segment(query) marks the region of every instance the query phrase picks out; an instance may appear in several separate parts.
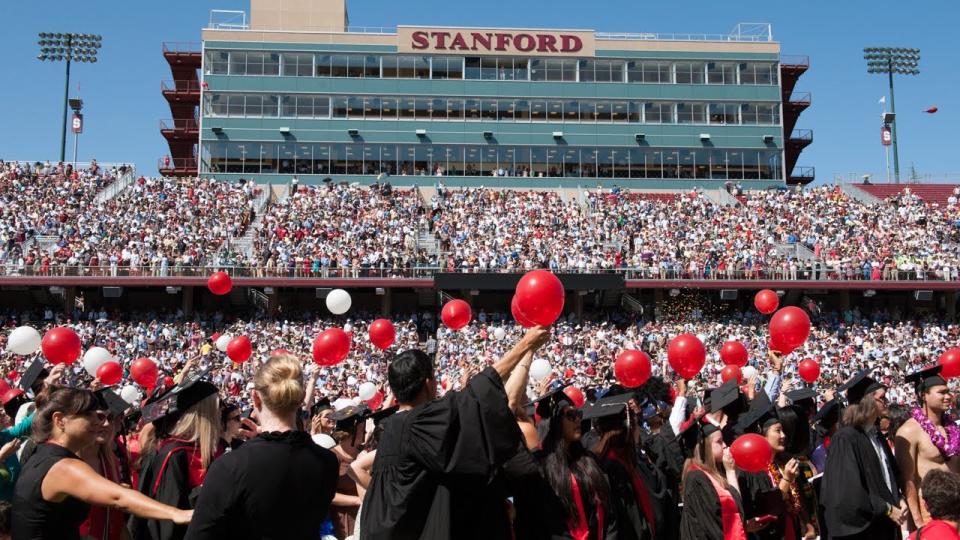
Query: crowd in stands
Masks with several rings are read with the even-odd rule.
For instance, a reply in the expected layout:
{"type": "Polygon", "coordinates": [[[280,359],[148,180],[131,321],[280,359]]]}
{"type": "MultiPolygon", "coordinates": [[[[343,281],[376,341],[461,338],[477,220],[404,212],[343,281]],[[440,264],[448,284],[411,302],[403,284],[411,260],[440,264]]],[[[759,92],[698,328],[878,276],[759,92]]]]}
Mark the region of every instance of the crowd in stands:
{"type": "MultiPolygon", "coordinates": [[[[211,380],[221,387],[223,393],[245,403],[249,398],[248,387],[256,367],[278,349],[286,349],[306,361],[308,372],[317,371],[317,392],[334,400],[356,398],[359,384],[367,380],[385,387],[388,355],[417,346],[434,355],[442,390],[455,389],[465,374],[474,373],[499,359],[524,331],[509,316],[480,310],[468,327],[455,332],[442,325],[431,312],[394,316],[397,340],[386,353],[371,345],[367,332],[374,315],[359,313],[346,318],[306,312],[282,320],[255,314],[238,318],[217,313],[186,317],[181,313],[78,311],[66,317],[48,309],[44,312],[8,312],[0,316],[0,324],[8,330],[20,325],[32,325],[42,332],[56,325],[69,324],[78,332],[86,348],[101,345],[117,357],[125,367],[136,358],[149,357],[157,362],[163,374],[174,376],[192,359],[193,366],[212,367],[211,380]],[[340,325],[353,334],[349,359],[332,368],[317,368],[309,360],[312,341],[321,331],[340,325]],[[220,335],[247,335],[253,343],[254,356],[245,364],[234,364],[214,344],[220,335]]],[[[755,312],[712,313],[708,303],[681,298],[665,301],[656,311],[656,321],[621,313],[596,313],[577,320],[572,314],[553,325],[554,340],[536,356],[550,361],[555,376],[585,388],[613,384],[612,362],[623,349],[637,348],[650,354],[655,374],[675,377],[665,355],[669,340],[683,332],[698,335],[708,349],[708,362],[692,388],[711,388],[720,384],[720,347],[728,340],[740,340],[749,350],[755,385],[762,383],[767,362],[766,319],[755,312]]],[[[813,358],[821,365],[820,389],[835,388],[861,368],[871,368],[877,377],[889,384],[891,402],[907,401],[913,394],[903,383],[903,375],[935,361],[939,354],[960,339],[960,327],[931,318],[907,319],[894,310],[863,313],[855,309],[847,312],[826,313],[814,318],[814,330],[804,346],[787,357],[784,384],[787,389],[801,386],[796,369],[800,359],[813,358]]],[[[22,369],[25,359],[3,352],[0,373],[7,375],[22,369]]],[[[79,361],[71,367],[75,380],[91,381],[79,361]]],[[[7,331],[0,334],[0,350],[4,349],[7,331]]]]}

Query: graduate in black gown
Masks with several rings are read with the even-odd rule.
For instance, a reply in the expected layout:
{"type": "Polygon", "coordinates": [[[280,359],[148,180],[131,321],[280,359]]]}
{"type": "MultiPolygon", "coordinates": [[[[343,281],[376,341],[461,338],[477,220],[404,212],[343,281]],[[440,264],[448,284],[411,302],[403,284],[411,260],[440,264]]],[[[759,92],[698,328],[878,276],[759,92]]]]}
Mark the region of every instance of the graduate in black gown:
{"type": "Polygon", "coordinates": [[[843,412],[840,423],[841,427],[831,439],[822,483],[821,498],[825,512],[825,520],[832,538],[863,538],[871,540],[891,540],[900,538],[900,524],[905,515],[905,504],[901,505],[901,497],[897,482],[896,465],[888,445],[879,438],[876,422],[886,409],[885,386],[869,376],[869,371],[863,370],[842,386],[849,404],[843,412]]]}
{"type": "Polygon", "coordinates": [[[389,384],[400,405],[397,413],[383,421],[383,429],[372,471],[372,479],[363,503],[360,532],[361,540],[450,539],[505,539],[511,536],[504,490],[495,481],[502,465],[516,454],[522,445],[516,418],[508,403],[503,384],[524,355],[537,349],[549,340],[549,329],[534,326],[500,361],[471,378],[465,389],[447,393],[442,399],[436,400],[436,382],[432,360],[420,351],[412,350],[395,355],[388,368],[389,384]]]}
{"type": "MultiPolygon", "coordinates": [[[[207,469],[217,455],[220,432],[220,413],[216,386],[202,379],[207,372],[201,372],[187,379],[151,400],[142,410],[144,422],[152,423],[152,430],[147,437],[141,436],[143,451],[137,489],[147,496],[174,507],[184,509],[193,508],[204,480],[207,469]]],[[[129,528],[132,540],[181,540],[186,535],[187,527],[169,522],[131,517],[129,528]]]]}

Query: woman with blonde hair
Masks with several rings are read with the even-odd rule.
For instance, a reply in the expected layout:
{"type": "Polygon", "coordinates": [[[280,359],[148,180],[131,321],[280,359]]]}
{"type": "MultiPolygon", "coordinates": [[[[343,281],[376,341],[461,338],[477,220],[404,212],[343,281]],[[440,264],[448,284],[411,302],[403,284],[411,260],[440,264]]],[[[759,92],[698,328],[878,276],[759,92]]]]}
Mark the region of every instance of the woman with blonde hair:
{"type": "Polygon", "coordinates": [[[309,433],[297,429],[297,415],[306,395],[300,361],[294,355],[280,355],[272,358],[260,367],[254,378],[254,388],[251,392],[254,408],[260,419],[259,434],[216,461],[211,468],[197,503],[195,518],[185,537],[190,540],[283,538],[292,540],[319,538],[319,532],[335,493],[339,471],[339,462],[334,454],[313,443],[309,433]]]}
{"type": "MultiPolygon", "coordinates": [[[[141,450],[141,468],[137,487],[141,493],[177,508],[188,509],[193,507],[209,466],[217,456],[220,433],[220,416],[217,387],[201,379],[202,374],[187,379],[145,405],[142,412],[146,425],[140,436],[141,450]]],[[[186,533],[186,527],[158,521],[133,518],[129,521],[132,540],[181,540],[186,533]]]]}
{"type": "Polygon", "coordinates": [[[744,524],[743,508],[735,466],[729,449],[724,443],[719,426],[709,422],[705,418],[701,420],[694,418],[684,434],[685,440],[690,433],[695,441],[692,454],[684,468],[682,484],[683,506],[680,533],[681,540],[747,540],[744,524]]]}

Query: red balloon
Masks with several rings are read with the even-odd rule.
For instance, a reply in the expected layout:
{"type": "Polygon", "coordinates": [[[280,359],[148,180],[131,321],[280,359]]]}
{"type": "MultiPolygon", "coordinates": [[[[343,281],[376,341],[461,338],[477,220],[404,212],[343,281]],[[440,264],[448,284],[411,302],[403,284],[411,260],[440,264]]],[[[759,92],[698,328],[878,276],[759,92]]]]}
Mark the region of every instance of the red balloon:
{"type": "Polygon", "coordinates": [[[105,386],[109,386],[117,384],[122,378],[122,368],[118,362],[111,361],[103,364],[97,369],[96,374],[97,379],[105,386]]]}
{"type": "Polygon", "coordinates": [[[82,345],[79,337],[74,330],[68,327],[57,327],[50,330],[42,337],[41,348],[44,355],[52,364],[58,364],[60,363],[71,364],[80,357],[82,345]]]}
{"type": "Polygon", "coordinates": [[[252,347],[251,342],[247,336],[237,336],[230,340],[227,346],[226,351],[227,356],[234,362],[238,363],[242,363],[248,360],[252,354],[252,347]]]}
{"type": "Polygon", "coordinates": [[[281,349],[276,349],[272,351],[271,351],[270,355],[271,357],[284,355],[292,354],[290,351],[284,348],[279,348],[281,349]]]}
{"type": "Polygon", "coordinates": [[[765,289],[760,291],[755,295],[754,304],[758,311],[763,314],[770,314],[775,312],[779,305],[779,298],[775,292],[769,289],[765,289]]]}
{"type": "Polygon", "coordinates": [[[818,363],[811,359],[803,359],[798,365],[798,372],[800,377],[806,382],[812,384],[818,379],[820,372],[820,367],[818,363]]]}
{"type": "Polygon", "coordinates": [[[689,334],[681,334],[670,341],[668,348],[668,360],[672,368],[684,379],[690,379],[697,375],[704,366],[706,357],[706,351],[701,341],[695,335],[689,334]]]}
{"type": "Polygon", "coordinates": [[[726,341],[720,351],[720,355],[721,359],[725,365],[734,365],[741,368],[747,365],[748,361],[748,352],[744,345],[738,341],[726,341]]]}
{"type": "Polygon", "coordinates": [[[395,328],[391,321],[384,319],[377,319],[370,324],[369,331],[369,337],[372,343],[377,347],[383,350],[388,348],[394,343],[396,335],[395,328]]]}
{"type": "Polygon", "coordinates": [[[809,336],[811,326],[809,317],[804,310],[798,307],[790,306],[781,309],[774,314],[769,325],[769,331],[772,343],[793,350],[802,346],[809,336]]]}
{"type": "Polygon", "coordinates": [[[511,311],[514,318],[522,327],[527,328],[531,328],[537,325],[525,317],[519,310],[517,303],[516,296],[514,296],[511,303],[511,311]]]}
{"type": "Polygon", "coordinates": [[[174,386],[175,385],[175,381],[173,377],[169,376],[165,376],[163,379],[163,384],[165,388],[170,388],[174,386]]]}
{"type": "Polygon", "coordinates": [[[584,395],[581,390],[573,386],[568,386],[564,388],[563,392],[573,403],[576,408],[581,408],[584,404],[586,400],[584,395]]]}
{"type": "Polygon", "coordinates": [[[741,368],[736,365],[730,364],[723,367],[721,371],[721,380],[725,383],[729,380],[736,379],[738,385],[743,384],[741,368]]]}
{"type": "Polygon", "coordinates": [[[0,380],[0,396],[2,396],[6,391],[10,389],[10,387],[8,383],[4,380],[0,380]]]}
{"type": "Polygon", "coordinates": [[[316,363],[322,366],[332,366],[338,364],[346,358],[349,352],[350,346],[350,339],[346,332],[339,328],[332,328],[323,332],[314,339],[312,350],[312,354],[316,363]]]}
{"type": "Polygon", "coordinates": [[[644,384],[649,378],[651,374],[651,364],[649,358],[645,353],[635,350],[625,350],[616,358],[614,366],[614,372],[617,379],[624,387],[631,388],[635,388],[644,384]]]}
{"type": "Polygon", "coordinates": [[[146,388],[151,388],[155,387],[158,379],[159,373],[156,363],[148,358],[141,358],[134,361],[130,367],[130,374],[132,379],[138,384],[146,388]]]}
{"type": "Polygon", "coordinates": [[[794,348],[788,347],[780,342],[771,335],[767,346],[771,351],[778,352],[783,356],[785,356],[793,352],[794,348]]]}
{"type": "Polygon", "coordinates": [[[459,330],[466,326],[472,319],[472,312],[468,303],[463,300],[455,299],[448,302],[443,307],[441,313],[442,320],[446,326],[455,331],[459,330]]]}
{"type": "Polygon", "coordinates": [[[19,379],[20,375],[18,371],[14,370],[10,370],[7,376],[7,378],[11,380],[11,381],[15,381],[19,379]]]}
{"type": "Polygon", "coordinates": [[[956,377],[960,376],[960,348],[952,348],[945,351],[939,358],[938,363],[943,366],[941,373],[942,376],[948,378],[956,377]]]}
{"type": "Polygon", "coordinates": [[[232,289],[232,280],[226,272],[219,271],[212,274],[208,279],[208,289],[215,295],[221,296],[229,293],[232,289]]]}
{"type": "Polygon", "coordinates": [[[773,458],[773,452],[771,446],[762,435],[750,433],[738,437],[731,446],[730,450],[737,467],[747,472],[753,473],[766,471],[773,458]]]}
{"type": "Polygon", "coordinates": [[[371,410],[376,411],[381,407],[385,398],[384,394],[381,390],[377,390],[377,391],[372,398],[366,401],[366,403],[371,410]]]}
{"type": "Polygon", "coordinates": [[[534,270],[524,275],[520,280],[516,288],[515,297],[518,310],[528,320],[540,326],[548,326],[554,323],[563,311],[565,297],[565,293],[562,283],[553,273],[543,270],[534,270]]]}

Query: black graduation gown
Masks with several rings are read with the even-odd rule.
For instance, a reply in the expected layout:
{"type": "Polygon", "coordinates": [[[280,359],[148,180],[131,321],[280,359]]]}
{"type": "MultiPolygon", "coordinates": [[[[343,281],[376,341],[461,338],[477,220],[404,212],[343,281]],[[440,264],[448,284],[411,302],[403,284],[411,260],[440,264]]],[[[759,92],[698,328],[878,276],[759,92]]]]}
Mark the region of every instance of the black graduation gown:
{"type": "MultiPolygon", "coordinates": [[[[181,442],[169,442],[150,455],[144,462],[139,479],[138,491],[159,502],[182,509],[191,509],[200,489],[193,490],[190,485],[190,466],[188,453],[180,449],[185,445],[181,442]],[[157,485],[158,475],[161,479],[157,485]]],[[[129,522],[131,540],[183,540],[187,530],[187,525],[177,525],[168,520],[149,520],[132,515],[129,522]]]]}
{"type": "Polygon", "coordinates": [[[228,539],[235,540],[273,538],[289,540],[316,540],[336,489],[339,467],[337,456],[313,443],[308,433],[297,431],[261,433],[237,449],[217,459],[211,466],[205,478],[192,521],[187,532],[186,540],[201,540],[228,539]]]}
{"type": "MultiPolygon", "coordinates": [[[[687,473],[683,488],[684,497],[680,531],[680,540],[724,540],[721,505],[714,487],[706,473],[698,470],[692,470],[687,473]]],[[[731,487],[729,491],[743,518],[743,504],[739,492],[731,487]]]]}
{"type": "Polygon", "coordinates": [[[472,378],[463,391],[447,393],[443,398],[394,415],[383,422],[384,430],[379,443],[370,486],[365,496],[361,518],[361,540],[396,540],[497,539],[511,537],[504,492],[494,480],[499,468],[520,449],[521,435],[515,417],[510,410],[500,377],[493,368],[488,368],[472,378]]]}
{"type": "Polygon", "coordinates": [[[795,540],[800,538],[799,518],[788,513],[786,504],[778,487],[774,486],[767,472],[748,473],[738,470],[738,480],[743,504],[745,520],[767,515],[773,515],[777,517],[777,521],[771,523],[761,530],[753,533],[748,533],[748,537],[755,540],[795,540]],[[792,520],[794,535],[788,538],[785,534],[786,520],[792,520]]]}
{"type": "Polygon", "coordinates": [[[638,448],[638,458],[637,469],[650,493],[656,524],[654,537],[658,540],[673,540],[679,537],[680,512],[678,507],[679,495],[679,481],[675,484],[661,466],[659,466],[643,448],[638,448]]]}
{"type": "MultiPolygon", "coordinates": [[[[524,447],[504,465],[504,474],[508,479],[515,507],[514,536],[515,540],[572,540],[568,525],[568,520],[563,503],[543,475],[540,461],[542,457],[541,452],[532,453],[524,447]]],[[[618,513],[615,509],[605,509],[603,520],[603,540],[619,540],[618,513]]],[[[599,513],[593,502],[584,501],[584,511],[587,517],[590,530],[590,540],[599,540],[596,532],[599,527],[599,513]]],[[[617,492],[612,492],[611,497],[618,497],[617,492]]],[[[584,459],[595,459],[589,456],[584,459]]]]}
{"type": "MultiPolygon", "coordinates": [[[[611,498],[615,504],[618,527],[618,540],[652,540],[657,525],[655,516],[652,528],[641,504],[639,496],[636,492],[630,471],[618,461],[604,458],[602,465],[610,484],[611,492],[611,498]]],[[[644,487],[647,491],[648,496],[652,502],[653,498],[648,488],[644,487]]],[[[641,475],[641,480],[646,484],[645,480],[641,475]]]]}
{"type": "MultiPolygon", "coordinates": [[[[869,439],[871,434],[857,428],[848,426],[840,429],[832,438],[822,481],[821,502],[825,510],[825,520],[832,538],[868,538],[872,540],[899,539],[900,535],[899,527],[886,516],[888,505],[898,506],[900,497],[898,491],[893,494],[884,481],[882,463],[869,439]]],[[[888,453],[888,462],[893,465],[893,457],[888,453]]],[[[895,486],[896,476],[894,469],[891,474],[895,486]]],[[[882,444],[883,451],[889,452],[888,446],[882,444]]]]}

